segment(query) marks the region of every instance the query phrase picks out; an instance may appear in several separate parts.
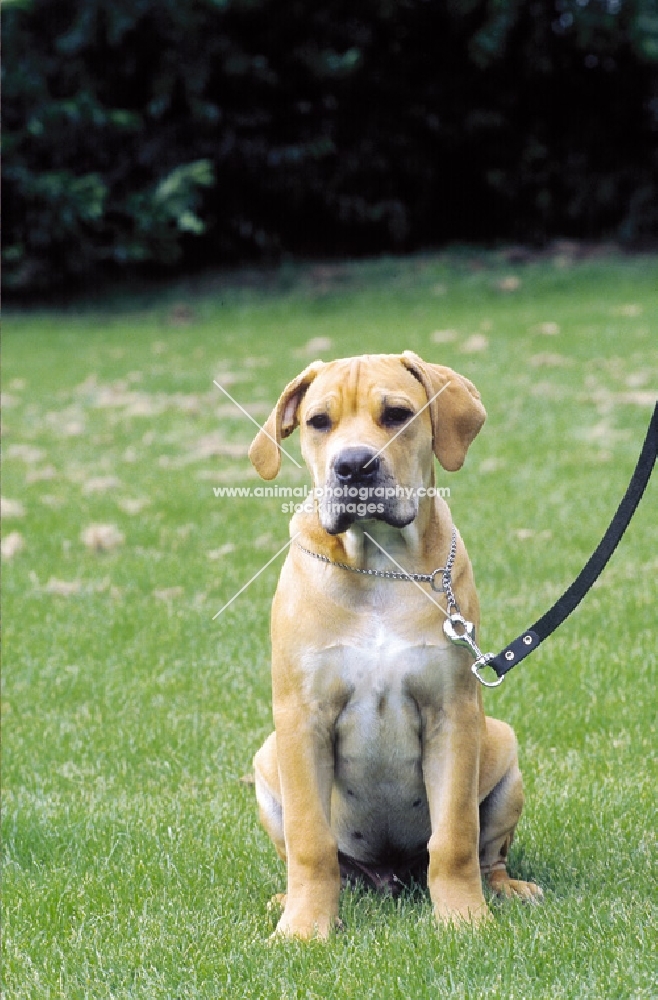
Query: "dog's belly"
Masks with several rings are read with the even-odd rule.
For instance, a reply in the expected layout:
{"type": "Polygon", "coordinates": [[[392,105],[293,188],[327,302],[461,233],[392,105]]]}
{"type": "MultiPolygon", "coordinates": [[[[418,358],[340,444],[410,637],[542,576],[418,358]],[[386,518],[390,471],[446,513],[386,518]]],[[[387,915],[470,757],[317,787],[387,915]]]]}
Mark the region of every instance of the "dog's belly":
{"type": "Polygon", "coordinates": [[[392,865],[418,855],[426,847],[431,831],[429,811],[423,778],[421,716],[413,691],[428,677],[436,678],[436,699],[441,699],[440,658],[445,651],[431,645],[411,646],[398,642],[387,632],[371,641],[367,647],[333,646],[323,658],[322,673],[324,684],[340,679],[350,692],[334,727],[334,779],[331,808],[331,824],[342,853],[363,862],[392,865]]]}
{"type": "Polygon", "coordinates": [[[430,820],[422,773],[420,722],[417,711],[410,698],[398,690],[380,688],[352,701],[341,715],[336,728],[334,781],[331,818],[339,849],[344,854],[362,861],[390,865],[416,854],[425,847],[430,835],[430,820]]]}

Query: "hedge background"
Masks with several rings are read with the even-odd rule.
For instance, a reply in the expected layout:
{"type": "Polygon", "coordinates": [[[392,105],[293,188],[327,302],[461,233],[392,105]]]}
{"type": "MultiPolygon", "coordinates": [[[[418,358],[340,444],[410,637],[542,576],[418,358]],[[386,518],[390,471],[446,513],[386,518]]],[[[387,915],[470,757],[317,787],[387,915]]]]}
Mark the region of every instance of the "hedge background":
{"type": "Polygon", "coordinates": [[[7,288],[23,292],[84,280],[98,272],[193,267],[294,253],[323,255],[416,249],[455,240],[513,239],[538,243],[554,235],[642,241],[658,236],[658,0],[321,0],[5,0],[2,11],[4,42],[4,272],[7,288]]]}

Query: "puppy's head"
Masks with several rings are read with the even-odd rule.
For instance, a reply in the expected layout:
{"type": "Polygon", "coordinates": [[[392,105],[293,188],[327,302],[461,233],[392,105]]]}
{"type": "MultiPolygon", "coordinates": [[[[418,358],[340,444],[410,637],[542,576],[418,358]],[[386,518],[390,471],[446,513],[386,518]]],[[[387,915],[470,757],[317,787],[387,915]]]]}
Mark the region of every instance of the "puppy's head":
{"type": "Polygon", "coordinates": [[[258,473],[265,479],[275,478],[281,465],[279,443],[300,425],[302,454],[312,474],[315,488],[322,491],[318,504],[321,523],[331,535],[344,531],[356,520],[376,518],[400,528],[412,522],[418,512],[418,488],[432,484],[432,452],[447,471],[455,471],[462,466],[469,446],[484,422],[485,412],[474,384],[447,367],[427,363],[408,350],[401,355],[368,355],[326,363],[315,361],[285,388],[269,418],[252,443],[249,456],[258,473]]]}

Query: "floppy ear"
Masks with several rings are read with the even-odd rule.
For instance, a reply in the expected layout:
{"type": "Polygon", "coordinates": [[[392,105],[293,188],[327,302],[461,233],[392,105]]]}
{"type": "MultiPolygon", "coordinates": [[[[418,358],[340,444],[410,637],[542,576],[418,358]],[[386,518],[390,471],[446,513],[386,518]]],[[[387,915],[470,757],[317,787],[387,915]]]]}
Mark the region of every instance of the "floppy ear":
{"type": "Polygon", "coordinates": [[[325,364],[319,360],[312,363],[285,387],[276,405],[263,426],[254,439],[249,450],[249,457],[255,469],[263,479],[269,480],[275,478],[279,471],[281,462],[280,441],[291,434],[298,424],[298,407],[307,389],[325,364]]]}
{"type": "Polygon", "coordinates": [[[403,364],[422,384],[431,403],[429,407],[433,434],[433,451],[445,471],[457,471],[463,465],[468,448],[486,420],[486,412],[480,400],[480,394],[470,381],[447,367],[425,362],[413,352],[405,351],[401,358],[403,364]]]}

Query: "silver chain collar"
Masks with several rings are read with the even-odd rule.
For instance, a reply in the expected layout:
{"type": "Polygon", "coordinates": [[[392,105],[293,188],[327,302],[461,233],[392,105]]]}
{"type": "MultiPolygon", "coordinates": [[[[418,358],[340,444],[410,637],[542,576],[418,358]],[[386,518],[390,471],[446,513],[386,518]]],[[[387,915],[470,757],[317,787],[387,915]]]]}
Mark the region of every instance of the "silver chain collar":
{"type": "Polygon", "coordinates": [[[308,549],[296,541],[296,546],[307,554],[327,564],[356,573],[386,579],[429,583],[433,591],[446,594],[449,613],[458,612],[458,608],[451,585],[451,574],[456,554],[457,540],[457,534],[454,525],[452,530],[450,551],[445,567],[439,567],[429,574],[419,574],[396,572],[355,567],[345,563],[333,561],[326,556],[308,549]],[[440,585],[437,585],[437,578],[440,578],[440,585]]]}
{"type": "Polygon", "coordinates": [[[295,541],[296,546],[308,555],[324,563],[359,574],[388,579],[429,583],[433,591],[446,594],[447,608],[447,616],[443,624],[443,629],[445,636],[456,645],[468,648],[475,660],[471,667],[472,672],[480,683],[487,687],[497,687],[504,680],[504,675],[499,677],[493,682],[486,681],[479,672],[493,657],[492,653],[483,654],[475,641],[475,631],[473,623],[465,619],[460,613],[452,588],[451,574],[456,555],[457,539],[456,529],[453,524],[450,549],[445,567],[439,567],[429,574],[417,574],[358,568],[344,563],[332,561],[329,557],[312,551],[295,541]],[[441,577],[441,585],[437,586],[437,577],[441,577]]]}

